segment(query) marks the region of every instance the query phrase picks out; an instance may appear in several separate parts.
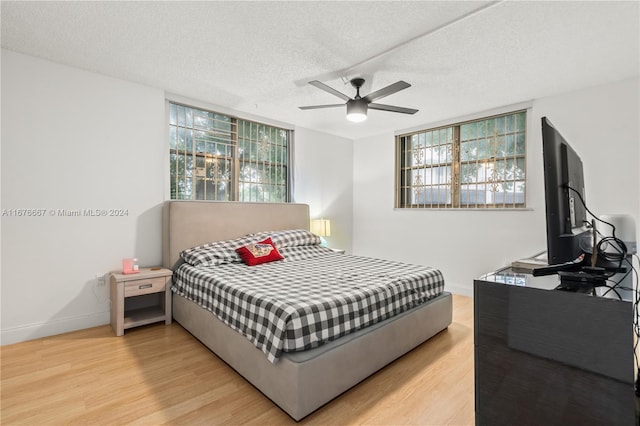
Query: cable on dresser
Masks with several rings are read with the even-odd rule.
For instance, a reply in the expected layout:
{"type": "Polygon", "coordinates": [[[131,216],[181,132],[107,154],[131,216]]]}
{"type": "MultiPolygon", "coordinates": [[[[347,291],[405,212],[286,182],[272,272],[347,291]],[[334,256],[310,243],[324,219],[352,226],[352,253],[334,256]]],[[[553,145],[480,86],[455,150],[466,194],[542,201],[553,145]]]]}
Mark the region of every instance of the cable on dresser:
{"type": "Polygon", "coordinates": [[[595,219],[600,222],[610,226],[612,230],[612,236],[605,236],[598,232],[602,238],[596,245],[599,257],[609,262],[618,263],[618,270],[626,260],[630,268],[625,275],[616,282],[609,279],[616,274],[614,272],[607,276],[607,280],[615,283],[611,286],[605,286],[609,289],[601,296],[605,296],[608,292],[613,291],[618,295],[619,299],[623,299],[616,289],[631,291],[634,296],[633,301],[633,330],[635,337],[633,348],[636,367],[635,394],[640,398],[640,362],[637,351],[640,338],[639,308],[640,300],[640,293],[637,270],[633,264],[633,257],[637,260],[640,268],[640,259],[637,254],[633,254],[631,262],[627,257],[627,248],[624,242],[615,236],[615,225],[601,219],[589,210],[580,192],[565,184],[566,188],[574,192],[578,197],[587,212],[595,219]],[[632,288],[620,286],[621,282],[628,277],[632,271],[635,278],[635,287],[632,280],[632,288]],[[615,252],[606,252],[607,248],[613,248],[615,252]]]}
{"type": "MultiPolygon", "coordinates": [[[[580,192],[568,185],[565,185],[566,188],[574,192],[578,197],[581,203],[585,209],[594,219],[611,227],[612,231],[612,236],[605,236],[599,232],[598,233],[602,236],[601,240],[597,243],[597,249],[599,257],[609,262],[618,263],[617,269],[620,269],[627,256],[627,248],[625,243],[614,235],[616,230],[614,225],[606,221],[601,219],[590,210],[586,204],[580,192]],[[606,252],[607,248],[613,248],[617,253],[606,252]]],[[[615,275],[615,273],[610,273],[609,277],[615,275]]]]}

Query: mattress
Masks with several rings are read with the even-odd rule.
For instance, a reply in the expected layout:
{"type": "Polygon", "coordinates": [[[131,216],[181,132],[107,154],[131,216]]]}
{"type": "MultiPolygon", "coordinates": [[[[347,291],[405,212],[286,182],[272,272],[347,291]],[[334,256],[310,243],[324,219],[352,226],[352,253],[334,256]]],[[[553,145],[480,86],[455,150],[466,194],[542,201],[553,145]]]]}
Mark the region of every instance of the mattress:
{"type": "Polygon", "coordinates": [[[444,288],[444,280],[440,271],[434,268],[385,260],[341,254],[317,245],[278,248],[285,260],[253,266],[234,261],[220,264],[195,266],[185,263],[175,270],[172,290],[208,310],[226,324],[246,337],[252,344],[265,353],[270,362],[275,363],[283,352],[296,352],[314,348],[402,313],[440,295],[444,288]]]}

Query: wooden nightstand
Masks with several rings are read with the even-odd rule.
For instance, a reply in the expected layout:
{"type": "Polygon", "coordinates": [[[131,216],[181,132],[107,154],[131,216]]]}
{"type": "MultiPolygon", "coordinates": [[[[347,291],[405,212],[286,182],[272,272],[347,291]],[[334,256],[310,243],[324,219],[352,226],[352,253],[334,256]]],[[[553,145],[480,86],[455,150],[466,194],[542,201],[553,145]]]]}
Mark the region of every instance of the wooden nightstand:
{"type": "Polygon", "coordinates": [[[155,269],[147,268],[141,268],[139,273],[126,275],[118,272],[111,272],[110,277],[111,325],[117,336],[122,336],[125,329],[161,321],[170,324],[172,320],[171,303],[171,281],[172,271],[164,268],[155,269]]]}

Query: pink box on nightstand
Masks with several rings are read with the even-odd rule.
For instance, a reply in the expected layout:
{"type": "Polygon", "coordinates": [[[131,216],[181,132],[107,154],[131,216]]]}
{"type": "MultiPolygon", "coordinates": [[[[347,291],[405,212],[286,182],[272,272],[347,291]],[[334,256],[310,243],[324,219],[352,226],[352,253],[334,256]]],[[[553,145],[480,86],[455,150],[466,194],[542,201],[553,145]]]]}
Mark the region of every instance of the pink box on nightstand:
{"type": "Polygon", "coordinates": [[[124,258],[122,262],[123,264],[123,268],[122,273],[125,274],[135,274],[139,272],[139,270],[138,263],[136,258],[124,258]]]}

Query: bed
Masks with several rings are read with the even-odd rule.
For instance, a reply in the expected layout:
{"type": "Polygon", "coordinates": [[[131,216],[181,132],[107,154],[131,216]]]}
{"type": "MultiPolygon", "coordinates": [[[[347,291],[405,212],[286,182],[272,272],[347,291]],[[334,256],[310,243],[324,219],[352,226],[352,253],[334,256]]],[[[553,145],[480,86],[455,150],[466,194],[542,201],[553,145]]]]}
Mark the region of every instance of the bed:
{"type": "MultiPolygon", "coordinates": [[[[445,291],[441,294],[396,315],[309,349],[293,352],[268,351],[259,348],[247,338],[232,328],[211,312],[192,300],[177,293],[173,293],[173,316],[175,320],[294,419],[299,420],[444,329],[451,323],[452,308],[451,295],[445,291]]],[[[183,267],[180,254],[185,249],[215,241],[231,240],[250,234],[266,231],[309,229],[309,207],[303,204],[283,204],[191,201],[169,201],[163,205],[163,265],[176,271],[183,267]]],[[[332,262],[337,259],[327,256],[332,262]]]]}

